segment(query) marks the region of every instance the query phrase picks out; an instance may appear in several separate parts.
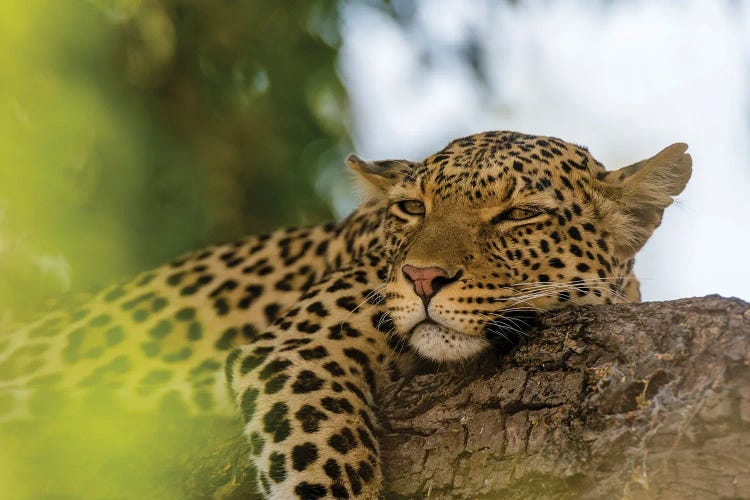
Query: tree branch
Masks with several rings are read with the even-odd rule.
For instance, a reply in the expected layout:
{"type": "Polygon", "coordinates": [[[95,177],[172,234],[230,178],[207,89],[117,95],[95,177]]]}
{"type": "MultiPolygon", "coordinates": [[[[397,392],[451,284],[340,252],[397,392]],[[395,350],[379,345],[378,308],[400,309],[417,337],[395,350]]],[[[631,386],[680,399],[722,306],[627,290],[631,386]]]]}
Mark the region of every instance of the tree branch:
{"type": "Polygon", "coordinates": [[[392,497],[464,498],[481,495],[506,498],[561,497],[650,497],[701,498],[750,496],[750,303],[711,296],[670,302],[576,308],[548,316],[523,345],[491,368],[491,359],[483,359],[477,375],[457,378],[455,372],[419,376],[388,389],[382,408],[390,430],[381,438],[387,486],[392,497]]]}

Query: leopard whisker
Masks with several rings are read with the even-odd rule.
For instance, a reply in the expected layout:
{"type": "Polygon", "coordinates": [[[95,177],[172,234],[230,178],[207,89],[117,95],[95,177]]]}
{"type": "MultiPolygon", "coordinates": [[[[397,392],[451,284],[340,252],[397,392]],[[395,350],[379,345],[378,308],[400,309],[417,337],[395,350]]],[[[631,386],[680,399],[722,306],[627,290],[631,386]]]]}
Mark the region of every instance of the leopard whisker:
{"type": "MultiPolygon", "coordinates": [[[[493,325],[497,325],[498,319],[510,324],[508,325],[500,325],[509,329],[522,336],[529,336],[522,328],[519,319],[507,316],[500,315],[492,316],[480,313],[480,317],[481,316],[493,323],[493,325]]],[[[515,309],[507,312],[515,312],[521,309],[515,309]]],[[[488,330],[492,331],[491,330],[488,325],[488,330]]]]}
{"type": "Polygon", "coordinates": [[[350,311],[344,319],[346,321],[366,303],[370,302],[369,301],[375,294],[380,292],[385,289],[386,285],[385,283],[381,283],[368,293],[362,301],[350,311]]]}

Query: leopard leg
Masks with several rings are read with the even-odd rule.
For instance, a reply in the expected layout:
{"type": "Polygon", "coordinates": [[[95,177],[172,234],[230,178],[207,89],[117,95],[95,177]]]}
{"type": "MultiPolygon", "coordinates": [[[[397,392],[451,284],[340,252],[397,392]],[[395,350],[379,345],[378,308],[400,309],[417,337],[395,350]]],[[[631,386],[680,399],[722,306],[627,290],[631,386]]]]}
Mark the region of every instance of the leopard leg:
{"type": "Polygon", "coordinates": [[[258,472],[259,489],[269,498],[377,498],[383,489],[377,442],[374,433],[373,399],[388,351],[381,302],[369,283],[378,283],[374,271],[355,270],[334,274],[325,282],[311,289],[302,302],[277,321],[255,341],[232,352],[227,362],[227,374],[245,423],[245,434],[252,446],[252,457],[258,472]]]}

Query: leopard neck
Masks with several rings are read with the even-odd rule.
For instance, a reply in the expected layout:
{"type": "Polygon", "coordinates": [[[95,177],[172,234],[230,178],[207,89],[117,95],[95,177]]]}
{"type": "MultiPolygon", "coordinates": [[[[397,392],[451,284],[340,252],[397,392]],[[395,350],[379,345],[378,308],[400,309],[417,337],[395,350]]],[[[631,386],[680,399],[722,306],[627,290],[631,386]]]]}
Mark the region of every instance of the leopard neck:
{"type": "Polygon", "coordinates": [[[334,227],[334,234],[327,251],[327,261],[329,269],[337,269],[346,266],[355,261],[359,261],[367,257],[382,257],[381,247],[383,242],[383,217],[385,209],[385,203],[380,200],[372,200],[363,203],[359,206],[347,217],[334,227]]]}

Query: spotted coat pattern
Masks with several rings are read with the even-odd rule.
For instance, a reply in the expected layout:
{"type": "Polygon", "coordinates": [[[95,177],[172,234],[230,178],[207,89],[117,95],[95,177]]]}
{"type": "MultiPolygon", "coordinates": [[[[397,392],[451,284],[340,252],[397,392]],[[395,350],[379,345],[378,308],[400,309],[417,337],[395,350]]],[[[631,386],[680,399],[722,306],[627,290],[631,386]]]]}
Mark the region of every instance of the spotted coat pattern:
{"type": "Polygon", "coordinates": [[[65,411],[76,411],[89,400],[101,407],[103,392],[119,406],[147,411],[173,410],[181,413],[233,415],[236,410],[227,390],[223,364],[232,347],[246,343],[299,300],[300,295],[334,269],[350,264],[353,258],[369,251],[378,241],[381,209],[371,203],[363,205],[342,223],[299,229],[291,228],[193,252],[159,268],[139,274],[128,281],[106,288],[78,307],[54,311],[21,328],[0,333],[0,422],[65,411]]]}
{"type": "Polygon", "coordinates": [[[557,139],[506,132],[489,132],[459,139],[422,162],[395,160],[367,162],[353,156],[347,161],[369,187],[370,198],[341,224],[286,230],[196,252],[102,292],[77,310],[54,312],[21,329],[0,336],[0,418],[17,418],[49,410],[49,394],[85,395],[95,389],[116,394],[126,401],[138,401],[138,408],[176,406],[197,413],[241,412],[261,493],[270,498],[375,498],[383,491],[373,407],[378,390],[397,355],[408,344],[418,355],[440,362],[469,359],[498,339],[523,333],[520,319],[536,312],[574,304],[639,300],[638,283],[632,272],[634,256],[661,221],[662,213],[689,180],[691,163],[684,144],[675,144],[649,159],[610,173],[583,148],[557,139]]]}

